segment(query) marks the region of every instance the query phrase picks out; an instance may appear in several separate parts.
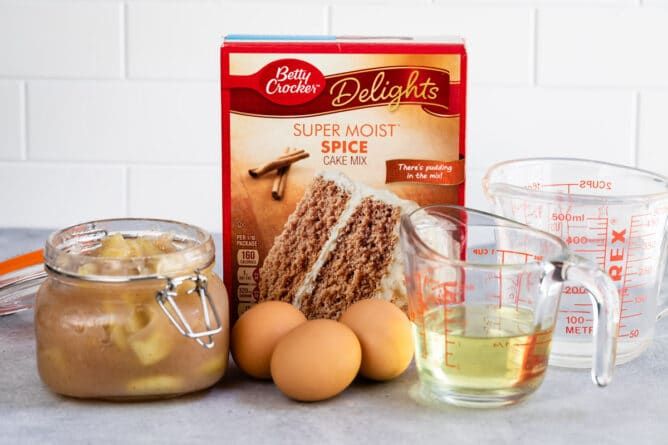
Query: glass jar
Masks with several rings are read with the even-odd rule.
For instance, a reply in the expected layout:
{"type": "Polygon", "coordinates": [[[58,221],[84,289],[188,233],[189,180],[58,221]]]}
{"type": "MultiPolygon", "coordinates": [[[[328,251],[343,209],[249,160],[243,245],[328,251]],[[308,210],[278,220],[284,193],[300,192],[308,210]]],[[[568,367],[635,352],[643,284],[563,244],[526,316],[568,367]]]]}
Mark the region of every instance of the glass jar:
{"type": "Polygon", "coordinates": [[[228,299],[222,280],[213,272],[215,249],[211,235],[196,227],[172,221],[144,219],[117,219],[97,221],[74,226],[52,234],[47,240],[44,256],[47,277],[39,289],[35,303],[35,326],[38,368],[41,379],[54,392],[73,397],[127,400],[171,397],[211,387],[224,375],[228,356],[228,299]],[[166,235],[177,249],[172,252],[127,258],[91,256],[87,253],[97,249],[109,234],[122,234],[125,239],[144,237],[152,240],[166,235]]]}

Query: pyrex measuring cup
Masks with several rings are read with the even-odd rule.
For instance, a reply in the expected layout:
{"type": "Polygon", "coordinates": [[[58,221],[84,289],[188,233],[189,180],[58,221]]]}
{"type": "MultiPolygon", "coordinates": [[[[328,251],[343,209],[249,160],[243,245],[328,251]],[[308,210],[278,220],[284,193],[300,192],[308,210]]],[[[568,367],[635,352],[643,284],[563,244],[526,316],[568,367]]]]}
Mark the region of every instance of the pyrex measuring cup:
{"type": "Polygon", "coordinates": [[[401,235],[409,302],[409,315],[414,329],[415,357],[422,395],[427,398],[467,406],[499,406],[519,401],[535,390],[542,382],[547,365],[563,282],[569,279],[592,294],[596,345],[592,375],[595,383],[604,387],[610,380],[614,365],[618,311],[618,294],[610,279],[593,263],[570,254],[565,243],[555,236],[497,216],[452,205],[436,205],[418,209],[402,218],[401,235]]]}
{"type": "MultiPolygon", "coordinates": [[[[657,317],[657,297],[664,271],[665,255],[664,241],[668,211],[668,178],[650,172],[613,164],[587,160],[556,158],[544,158],[510,161],[497,164],[488,171],[483,181],[485,192],[495,204],[496,213],[561,237],[574,253],[582,255],[594,262],[609,275],[619,289],[621,318],[616,364],[624,363],[640,355],[651,342],[657,317]]],[[[565,283],[550,363],[562,366],[585,367],[591,364],[593,319],[586,289],[576,283],[565,283]]]]}

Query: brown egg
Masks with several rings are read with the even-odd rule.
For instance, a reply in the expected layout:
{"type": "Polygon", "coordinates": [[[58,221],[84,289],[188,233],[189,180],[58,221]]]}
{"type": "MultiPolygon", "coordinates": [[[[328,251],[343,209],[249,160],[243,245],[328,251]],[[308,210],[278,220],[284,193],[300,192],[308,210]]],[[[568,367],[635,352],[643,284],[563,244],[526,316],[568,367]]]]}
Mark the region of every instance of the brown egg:
{"type": "Polygon", "coordinates": [[[404,312],[390,302],[378,299],[366,299],[357,302],[349,307],[340,318],[340,322],[351,328],[359,339],[362,349],[362,359],[360,374],[370,379],[383,381],[392,379],[403,373],[409,365],[413,356],[413,346],[410,322],[404,312]]]}
{"type": "Polygon", "coordinates": [[[268,301],[257,304],[241,315],[231,331],[231,350],[234,361],[240,369],[251,376],[257,378],[266,379],[271,378],[270,363],[273,351],[280,338],[293,329],[306,321],[305,316],[296,308],[288,303],[276,301],[268,301]]]}
{"type": "Polygon", "coordinates": [[[271,361],[271,373],[275,383],[285,395],[299,401],[317,401],[330,398],[340,393],[353,381],[359,370],[361,359],[361,347],[355,335],[347,326],[335,321],[321,319],[309,321],[299,326],[283,337],[275,348],[271,361]]]}

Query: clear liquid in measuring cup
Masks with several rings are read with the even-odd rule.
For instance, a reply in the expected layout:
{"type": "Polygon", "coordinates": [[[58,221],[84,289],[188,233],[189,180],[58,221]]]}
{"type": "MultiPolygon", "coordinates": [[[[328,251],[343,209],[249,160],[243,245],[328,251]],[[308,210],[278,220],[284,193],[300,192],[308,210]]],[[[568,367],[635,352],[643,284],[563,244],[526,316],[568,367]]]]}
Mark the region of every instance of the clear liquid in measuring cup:
{"type": "Polygon", "coordinates": [[[421,379],[429,380],[431,388],[441,388],[446,398],[449,391],[457,393],[465,392],[472,394],[470,402],[475,403],[487,395],[512,397],[515,393],[523,396],[537,388],[543,379],[548,362],[552,333],[552,329],[537,329],[534,325],[533,312],[528,309],[494,305],[463,305],[434,308],[425,313],[421,320],[414,320],[413,327],[416,343],[416,363],[421,379]]]}

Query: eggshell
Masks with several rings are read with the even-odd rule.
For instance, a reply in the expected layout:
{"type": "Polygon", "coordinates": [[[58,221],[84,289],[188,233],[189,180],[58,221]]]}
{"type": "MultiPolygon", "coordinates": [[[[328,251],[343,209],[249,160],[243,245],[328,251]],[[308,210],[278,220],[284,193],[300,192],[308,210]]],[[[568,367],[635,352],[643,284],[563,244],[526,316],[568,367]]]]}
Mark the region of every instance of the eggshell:
{"type": "Polygon", "coordinates": [[[305,316],[296,308],[290,304],[278,301],[267,301],[255,305],[243,314],[241,316],[233,327],[231,335],[231,350],[234,361],[240,369],[254,378],[266,379],[271,378],[270,363],[273,351],[280,338],[300,324],[306,322],[305,316]]]}
{"type": "Polygon", "coordinates": [[[404,312],[395,305],[388,301],[377,299],[366,299],[357,302],[350,306],[340,318],[340,322],[348,326],[354,331],[360,342],[362,350],[362,360],[360,370],[360,374],[368,378],[381,381],[393,379],[403,373],[407,368],[412,360],[414,349],[410,322],[404,312]]]}
{"type": "Polygon", "coordinates": [[[317,401],[330,398],[342,392],[356,378],[361,362],[361,350],[359,342],[353,331],[343,324],[330,320],[320,319],[306,322],[293,330],[281,339],[275,349],[271,361],[271,373],[275,383],[285,395],[299,401],[317,401]]]}

